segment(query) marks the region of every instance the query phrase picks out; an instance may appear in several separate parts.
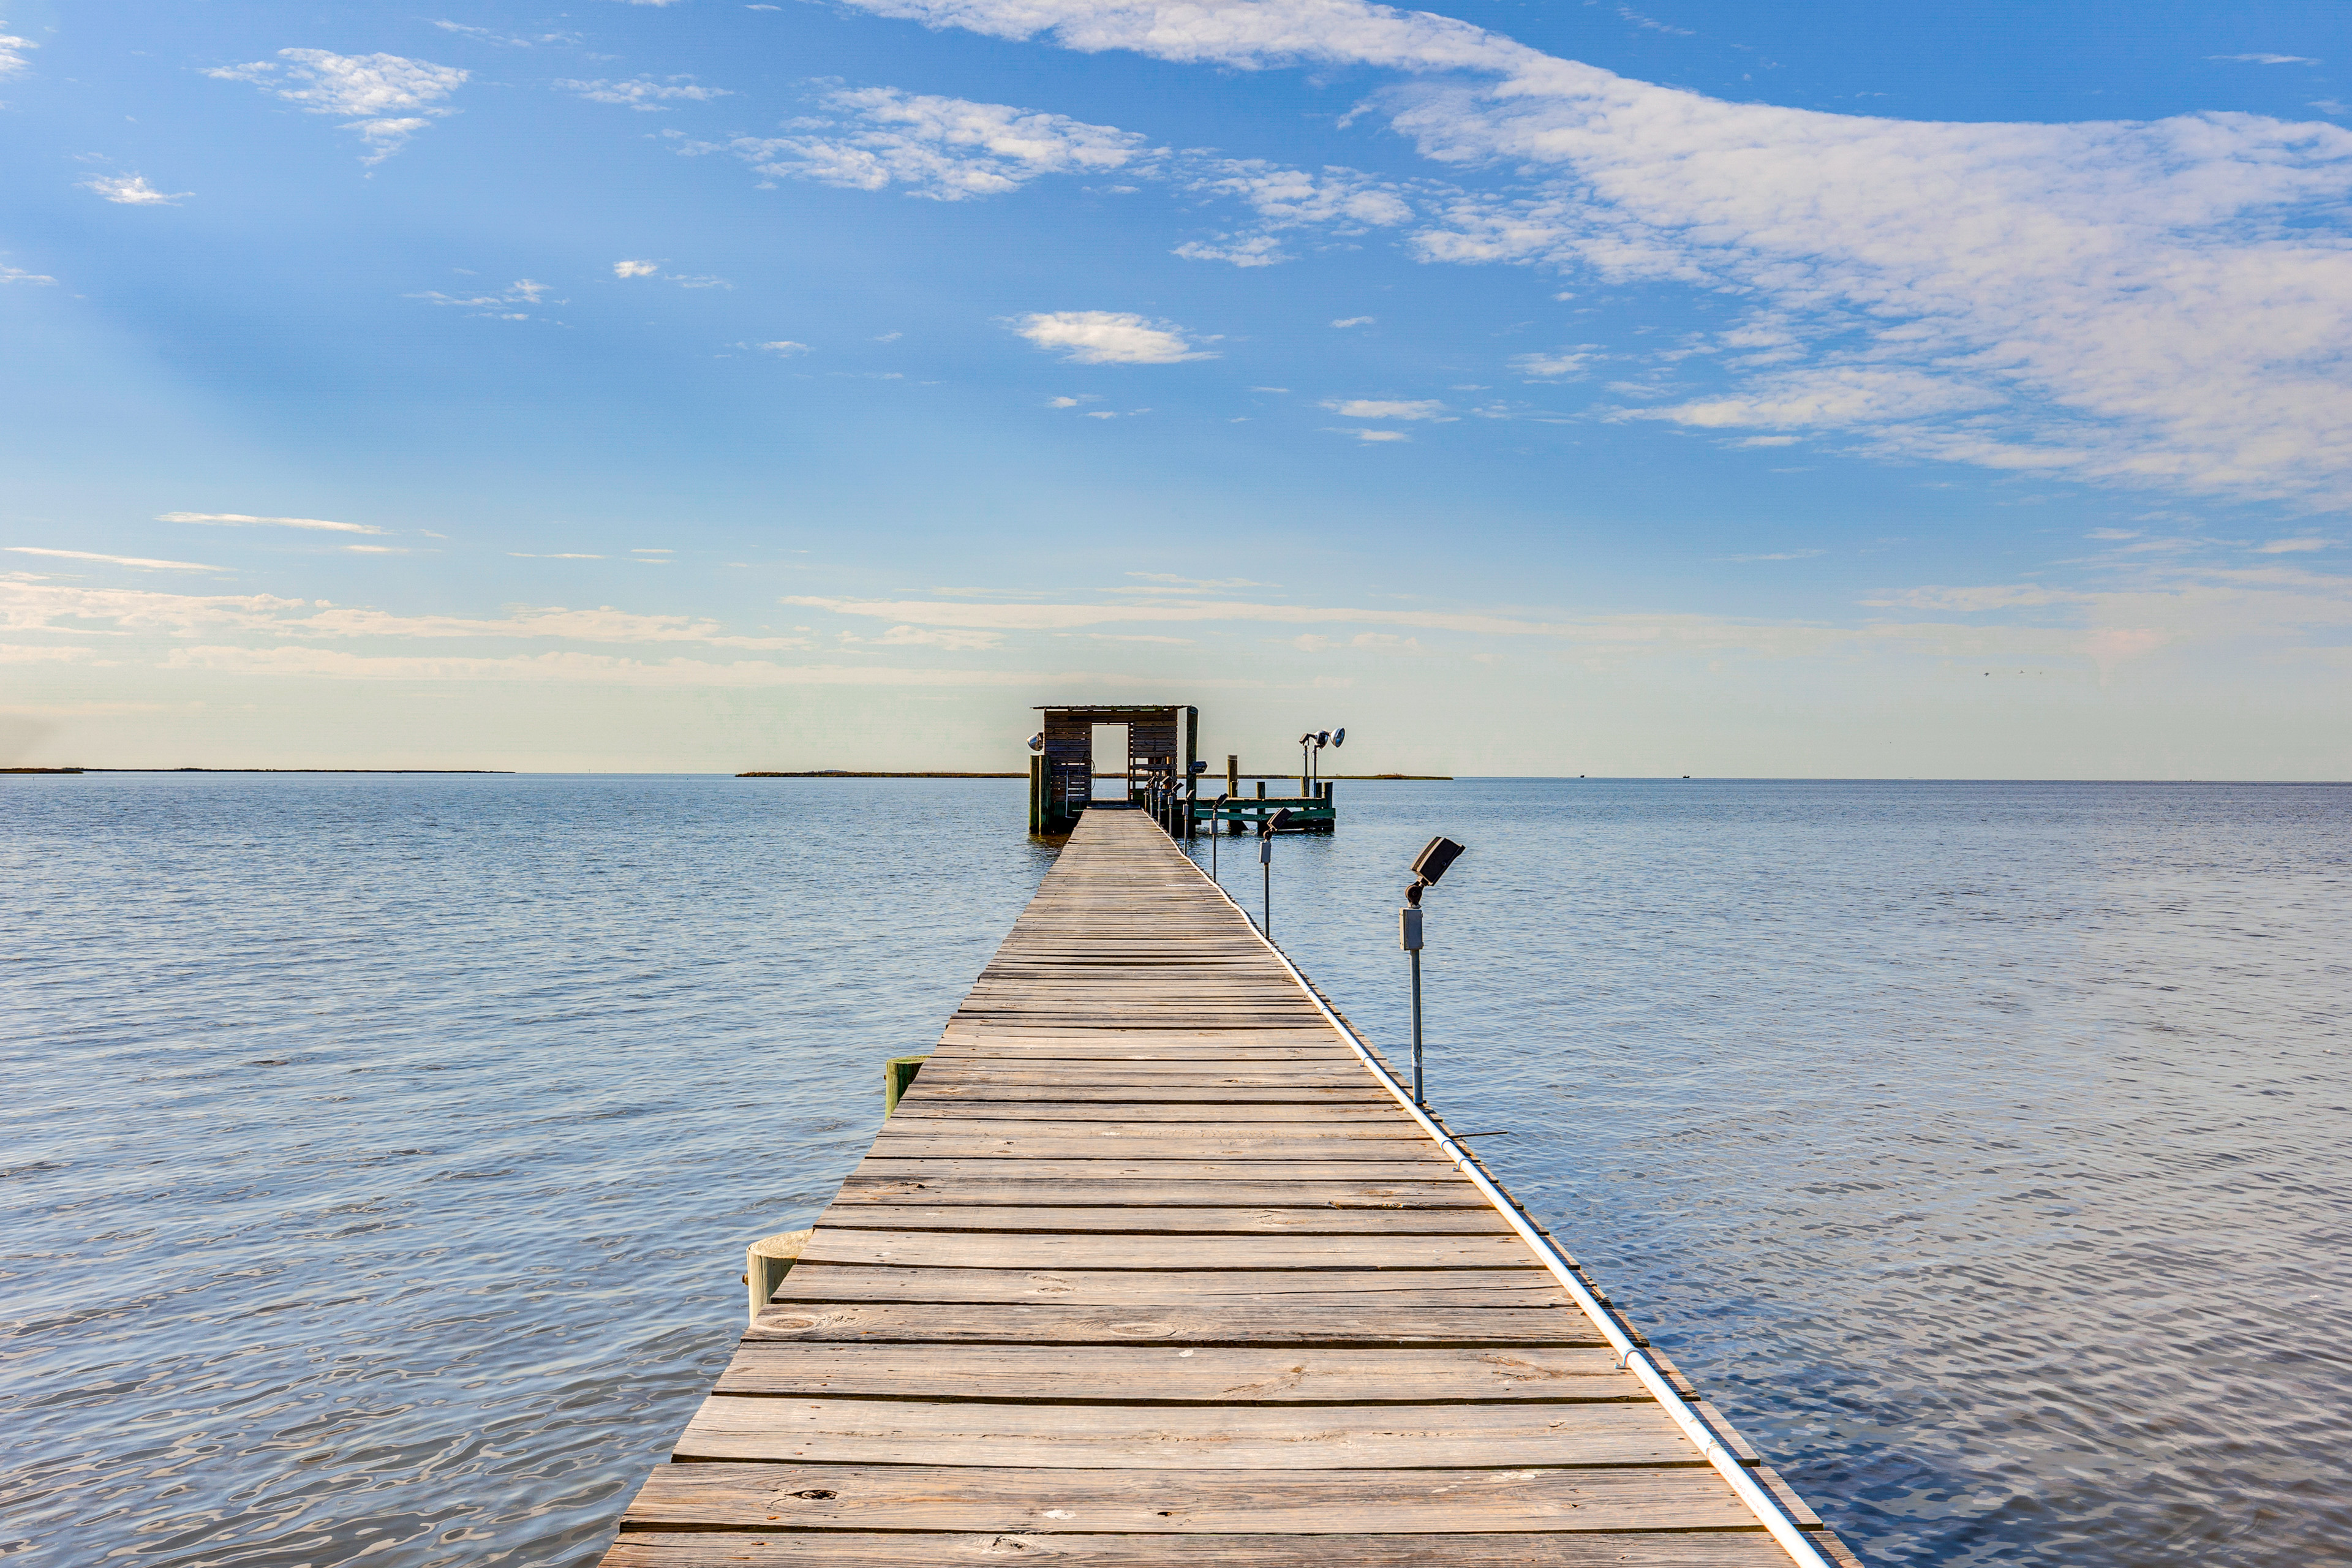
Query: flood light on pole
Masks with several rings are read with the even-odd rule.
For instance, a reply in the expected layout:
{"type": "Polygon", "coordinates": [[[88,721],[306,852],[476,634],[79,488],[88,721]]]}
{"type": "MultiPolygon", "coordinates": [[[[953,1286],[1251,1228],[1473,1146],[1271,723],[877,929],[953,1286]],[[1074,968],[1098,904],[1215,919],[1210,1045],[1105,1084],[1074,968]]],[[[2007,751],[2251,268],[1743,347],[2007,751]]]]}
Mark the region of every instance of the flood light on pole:
{"type": "Polygon", "coordinates": [[[1434,885],[1465,850],[1464,846],[1442,835],[1432,838],[1412,865],[1412,882],[1406,890],[1406,905],[1399,910],[1400,945],[1409,955],[1411,972],[1412,1050],[1414,1103],[1425,1107],[1421,956],[1423,946],[1423,912],[1420,906],[1423,890],[1434,885]]]}

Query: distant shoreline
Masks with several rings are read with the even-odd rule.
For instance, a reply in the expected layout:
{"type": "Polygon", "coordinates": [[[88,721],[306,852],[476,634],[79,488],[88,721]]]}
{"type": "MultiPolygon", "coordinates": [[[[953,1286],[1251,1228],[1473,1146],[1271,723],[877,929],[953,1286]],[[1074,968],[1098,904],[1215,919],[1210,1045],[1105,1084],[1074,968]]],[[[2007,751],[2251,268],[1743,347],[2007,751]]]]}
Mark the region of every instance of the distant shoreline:
{"type": "MultiPolygon", "coordinates": [[[[1025,778],[1026,773],[992,772],[908,772],[832,770],[808,771],[750,771],[733,775],[740,778],[942,779],[1025,778]]],[[[1364,782],[1404,782],[1425,781],[1451,782],[1454,775],[1415,775],[1398,773],[1382,773],[1368,775],[1322,774],[1323,779],[1364,782]]],[[[1240,773],[1241,779],[1291,779],[1299,776],[1293,773],[1240,773]]],[[[1128,776],[1122,773],[1094,774],[1097,779],[1118,780],[1128,776]]],[[[1222,781],[1223,774],[1199,774],[1203,783],[1222,781]]]]}
{"type": "Polygon", "coordinates": [[[148,768],[75,767],[0,767],[0,774],[170,773],[335,774],[468,774],[473,775],[512,774],[516,770],[464,769],[276,768],[214,768],[205,767],[148,768]]]}

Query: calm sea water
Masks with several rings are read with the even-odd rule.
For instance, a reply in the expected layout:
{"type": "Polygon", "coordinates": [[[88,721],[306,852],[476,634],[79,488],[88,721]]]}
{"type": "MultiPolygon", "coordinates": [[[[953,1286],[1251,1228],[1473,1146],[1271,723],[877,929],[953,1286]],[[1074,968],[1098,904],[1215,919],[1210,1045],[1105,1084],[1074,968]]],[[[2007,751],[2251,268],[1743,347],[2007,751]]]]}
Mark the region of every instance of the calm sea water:
{"type": "MultiPolygon", "coordinates": [[[[873,1136],[881,1058],[926,1049],[1051,858],[1022,833],[1020,783],[554,778],[88,777],[0,780],[1,998],[7,1116],[0,1163],[0,1552],[70,1564],[588,1564],[726,1358],[740,1324],[742,1243],[810,1220],[873,1136]]],[[[1342,832],[1276,846],[1275,934],[1376,1040],[1402,1038],[1404,975],[1391,914],[1412,849],[1441,830],[1472,847],[1429,903],[1432,1097],[1494,1165],[1864,1553],[1877,1564],[2307,1564],[2352,1559],[2352,1268],[2346,1180],[2352,942],[2352,788],[1468,780],[1340,786],[1342,832]]],[[[1256,908],[1255,847],[1226,840],[1225,880],[1256,908]]]]}

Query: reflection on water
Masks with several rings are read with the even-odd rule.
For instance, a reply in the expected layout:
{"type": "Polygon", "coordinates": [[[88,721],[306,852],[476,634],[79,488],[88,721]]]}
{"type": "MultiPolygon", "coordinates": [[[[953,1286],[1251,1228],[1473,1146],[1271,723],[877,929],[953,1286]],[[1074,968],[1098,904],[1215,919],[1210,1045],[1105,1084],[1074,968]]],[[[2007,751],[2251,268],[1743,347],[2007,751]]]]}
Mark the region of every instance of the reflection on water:
{"type": "MultiPolygon", "coordinates": [[[[873,1135],[881,1058],[924,1049],[1028,895],[1047,858],[1021,834],[1021,783],[573,778],[85,778],[0,781],[0,860],[16,912],[0,963],[12,1119],[0,1168],[6,1288],[0,1550],[159,1564],[593,1563],[625,1497],[681,1427],[738,1331],[742,1242],[808,1221],[873,1135]]],[[[1276,924],[1287,947],[1376,1040],[1402,1037],[1403,969],[1391,914],[1413,848],[1439,830],[1472,847],[1429,903],[1432,1096],[1460,1127],[1510,1129],[1481,1152],[1874,1563],[2305,1564],[2352,1556],[2340,1462],[2352,1402],[2343,1186],[2352,791],[2315,787],[1469,783],[1340,785],[1341,832],[1277,845],[1276,924]]],[[[1255,891],[1246,847],[1226,879],[1255,891]]]]}

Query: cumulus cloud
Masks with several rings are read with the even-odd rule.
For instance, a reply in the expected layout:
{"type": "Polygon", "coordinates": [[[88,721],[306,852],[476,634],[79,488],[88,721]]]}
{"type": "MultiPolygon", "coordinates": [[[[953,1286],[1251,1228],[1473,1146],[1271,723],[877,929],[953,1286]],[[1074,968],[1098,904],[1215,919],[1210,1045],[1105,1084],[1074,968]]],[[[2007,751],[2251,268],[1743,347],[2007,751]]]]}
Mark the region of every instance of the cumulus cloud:
{"type": "Polygon", "coordinates": [[[320,49],[288,48],[278,51],[278,59],[213,68],[205,73],[216,79],[249,82],[312,113],[348,116],[344,128],[356,131],[367,149],[362,162],[372,166],[389,158],[432,119],[457,112],[441,102],[470,78],[467,70],[385,53],[348,57],[320,49]]]}
{"type": "Polygon", "coordinates": [[[625,259],[614,263],[613,269],[616,278],[622,279],[656,276],[659,271],[659,264],[653,261],[625,259]]]}
{"type": "Polygon", "coordinates": [[[1150,155],[1141,135],[1064,116],[1003,105],[875,88],[835,91],[823,100],[835,119],[814,118],[791,123],[796,134],[777,138],[739,138],[730,145],[762,174],[864,190],[900,187],[908,195],[946,201],[1007,193],[1047,174],[1106,174],[1150,155]]]}
{"type": "Polygon", "coordinates": [[[154,188],[144,176],[134,174],[127,175],[99,175],[81,182],[82,187],[99,195],[110,202],[123,205],[176,205],[194,192],[166,193],[154,188]]]}
{"type": "Polygon", "coordinates": [[[1933,123],[1730,102],[1555,58],[1466,22],[1352,0],[848,0],[865,10],[996,36],[1252,70],[1293,63],[1371,67],[1411,76],[1369,101],[1428,159],[1454,172],[1496,175],[1512,188],[1454,194],[1413,231],[1412,251],[1430,262],[1539,264],[1606,280],[1671,280],[1741,298],[1780,329],[1780,379],[1746,385],[1733,364],[1727,395],[1688,401],[1672,418],[1729,426],[1744,417],[1849,435],[1885,453],[2203,491],[2352,504],[2352,257],[2335,231],[2352,169],[2352,134],[2334,126],[2218,111],[2153,121],[2064,124],[1933,123]]]}
{"type": "Polygon", "coordinates": [[[370,535],[383,534],[386,530],[368,525],[319,519],[277,516],[172,511],[157,515],[156,521],[172,522],[225,526],[268,526],[370,535]]]}
{"type": "Polygon", "coordinates": [[[1152,321],[1139,314],[1095,310],[1033,313],[1014,320],[1013,328],[1038,348],[1065,350],[1065,358],[1076,363],[1142,364],[1173,363],[1215,357],[1214,353],[1198,348],[1185,337],[1183,329],[1171,322],[1152,321]]]}
{"type": "Polygon", "coordinates": [[[658,79],[642,75],[626,80],[589,80],[560,79],[552,85],[592,101],[624,106],[645,111],[661,111],[680,101],[709,101],[730,94],[729,89],[698,86],[691,75],[677,75],[658,79]]]}

